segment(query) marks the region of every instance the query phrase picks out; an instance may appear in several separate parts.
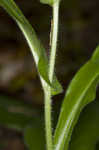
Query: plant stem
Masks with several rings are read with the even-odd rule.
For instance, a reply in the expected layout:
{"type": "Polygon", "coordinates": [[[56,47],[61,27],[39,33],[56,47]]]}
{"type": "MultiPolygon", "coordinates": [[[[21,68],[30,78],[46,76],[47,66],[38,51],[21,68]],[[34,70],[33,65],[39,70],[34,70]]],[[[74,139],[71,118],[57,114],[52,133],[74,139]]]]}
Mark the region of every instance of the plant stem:
{"type": "MultiPolygon", "coordinates": [[[[59,2],[56,2],[53,6],[53,20],[52,33],[52,37],[51,41],[52,39],[51,50],[50,56],[49,69],[49,77],[51,84],[53,80],[54,70],[55,62],[56,50],[57,44],[58,28],[58,16],[59,6],[59,2]]],[[[47,146],[47,150],[52,150],[53,148],[53,143],[52,132],[51,117],[51,95],[52,97],[51,92],[51,87],[47,84],[45,87],[45,91],[44,89],[45,93],[45,122],[46,136],[47,146]]]]}
{"type": "Polygon", "coordinates": [[[46,137],[46,144],[47,150],[52,150],[53,145],[52,147],[53,143],[52,145],[52,135],[51,120],[51,89],[48,85],[48,87],[46,87],[45,96],[45,123],[46,137]]]}
{"type": "Polygon", "coordinates": [[[56,2],[53,6],[53,18],[52,29],[52,34],[51,32],[52,36],[51,42],[52,40],[51,49],[50,58],[50,62],[49,65],[50,63],[49,72],[49,78],[52,83],[54,71],[55,61],[56,52],[57,44],[58,30],[58,23],[59,9],[59,2],[56,2]]]}

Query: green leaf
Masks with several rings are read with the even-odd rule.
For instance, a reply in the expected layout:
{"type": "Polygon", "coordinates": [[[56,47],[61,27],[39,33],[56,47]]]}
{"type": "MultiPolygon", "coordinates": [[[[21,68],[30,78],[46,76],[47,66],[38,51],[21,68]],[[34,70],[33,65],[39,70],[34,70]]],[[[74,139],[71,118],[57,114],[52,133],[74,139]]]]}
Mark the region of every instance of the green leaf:
{"type": "Polygon", "coordinates": [[[40,0],[41,3],[46,4],[53,5],[53,4],[55,0],[40,0]]]}
{"type": "MultiPolygon", "coordinates": [[[[34,30],[27,20],[24,16],[21,11],[17,6],[13,0],[0,0],[0,4],[8,13],[16,22],[20,28],[25,37],[30,48],[34,58],[38,71],[41,77],[48,84],[53,87],[49,80],[48,71],[49,66],[48,62],[48,58],[47,58],[45,50],[41,43],[38,39],[36,34],[34,30]]],[[[59,87],[61,87],[61,85],[60,84],[57,80],[59,87]]],[[[61,89],[59,88],[58,88],[59,90],[61,89]]],[[[60,91],[57,92],[60,93],[60,91]]],[[[61,90],[62,92],[62,89],[61,90]]]]}
{"type": "Polygon", "coordinates": [[[45,138],[44,134],[45,136],[44,130],[45,129],[41,127],[41,124],[37,125],[36,126],[34,125],[31,126],[26,128],[25,131],[24,135],[24,139],[26,144],[29,148],[29,150],[44,150],[45,148],[45,138]]]}
{"type": "Polygon", "coordinates": [[[96,86],[99,80],[99,47],[98,47],[93,55],[92,59],[89,60],[77,73],[71,82],[67,91],[62,105],[60,114],[58,124],[56,128],[55,134],[54,137],[54,150],[63,150],[65,144],[65,150],[67,150],[71,135],[73,129],[76,123],[80,113],[84,107],[86,105],[95,99],[96,93],[96,86]]]}
{"type": "Polygon", "coordinates": [[[13,0],[0,0],[0,6],[2,6],[10,15],[10,16],[14,17],[15,20],[20,20],[22,23],[24,19],[22,14],[21,13],[21,12],[16,5],[13,0]],[[13,8],[15,9],[12,9],[13,8]]]}
{"type": "Polygon", "coordinates": [[[81,114],[80,117],[80,118],[73,132],[69,148],[69,150],[95,150],[96,148],[96,144],[98,143],[99,139],[99,104],[98,100],[88,105],[81,114]]]}
{"type": "Polygon", "coordinates": [[[49,6],[53,6],[55,2],[56,3],[61,1],[59,0],[40,0],[41,3],[51,5],[49,6]]]}
{"type": "Polygon", "coordinates": [[[56,77],[54,73],[52,85],[53,86],[51,90],[52,94],[52,95],[56,95],[62,93],[63,92],[63,88],[62,87],[60,83],[59,85],[59,82],[56,77]]]}

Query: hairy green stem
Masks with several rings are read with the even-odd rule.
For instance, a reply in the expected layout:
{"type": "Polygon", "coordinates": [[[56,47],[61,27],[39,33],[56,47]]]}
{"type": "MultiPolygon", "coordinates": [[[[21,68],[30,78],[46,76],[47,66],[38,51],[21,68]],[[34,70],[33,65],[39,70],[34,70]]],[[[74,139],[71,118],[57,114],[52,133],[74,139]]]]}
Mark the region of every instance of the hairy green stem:
{"type": "Polygon", "coordinates": [[[51,45],[51,49],[50,58],[50,62],[49,65],[50,63],[49,72],[49,78],[52,83],[54,71],[55,62],[56,52],[57,44],[58,30],[58,20],[59,16],[58,18],[59,14],[59,2],[56,2],[53,6],[53,13],[52,28],[52,34],[51,32],[52,36],[51,42],[52,40],[51,45]]]}
{"type": "Polygon", "coordinates": [[[50,87],[46,87],[45,98],[45,123],[46,137],[46,146],[47,150],[52,150],[53,149],[53,145],[52,147],[53,144],[52,141],[52,135],[51,120],[51,91],[50,87]]]}
{"type": "MultiPolygon", "coordinates": [[[[52,37],[51,42],[52,40],[51,47],[50,59],[49,66],[49,77],[51,84],[53,80],[54,70],[55,62],[56,50],[57,44],[58,28],[58,18],[59,8],[59,4],[58,2],[54,4],[53,7],[53,20],[52,31],[51,35],[52,33],[52,37]]],[[[51,117],[51,95],[52,97],[51,92],[51,87],[47,84],[45,87],[45,122],[46,136],[47,146],[47,150],[52,150],[53,148],[53,143],[52,132],[51,117]]]]}

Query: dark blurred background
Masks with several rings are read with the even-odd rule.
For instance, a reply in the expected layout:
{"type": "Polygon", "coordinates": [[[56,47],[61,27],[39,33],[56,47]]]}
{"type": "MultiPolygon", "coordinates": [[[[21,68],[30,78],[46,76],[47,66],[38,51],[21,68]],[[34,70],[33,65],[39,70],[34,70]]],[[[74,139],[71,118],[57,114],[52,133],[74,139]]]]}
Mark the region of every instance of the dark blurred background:
{"type": "MultiPolygon", "coordinates": [[[[59,80],[63,86],[65,91],[69,83],[73,76],[76,72],[90,57],[93,51],[99,43],[99,0],[73,0],[65,1],[67,0],[62,0],[60,8],[60,14],[59,33],[57,54],[56,61],[56,68],[55,70],[59,80]]],[[[1,7],[0,10],[0,99],[10,99],[14,100],[21,101],[32,106],[35,111],[34,114],[43,112],[44,104],[43,106],[44,101],[42,88],[38,77],[37,72],[34,61],[31,54],[27,44],[21,32],[15,23],[1,7]]],[[[52,15],[51,9],[49,6],[40,4],[38,0],[16,0],[16,2],[32,25],[36,32],[39,38],[44,45],[48,54],[49,54],[49,42],[50,26],[50,22],[52,15]]],[[[1,146],[0,150],[24,150],[28,148],[24,145],[23,136],[22,132],[16,131],[17,130],[7,128],[5,125],[0,125],[0,136],[1,146]]],[[[60,106],[64,93],[54,97],[53,108],[53,113],[58,114],[58,109],[60,106]]],[[[21,113],[24,110],[20,110],[21,113]]],[[[15,109],[12,111],[16,111],[15,109]]]]}

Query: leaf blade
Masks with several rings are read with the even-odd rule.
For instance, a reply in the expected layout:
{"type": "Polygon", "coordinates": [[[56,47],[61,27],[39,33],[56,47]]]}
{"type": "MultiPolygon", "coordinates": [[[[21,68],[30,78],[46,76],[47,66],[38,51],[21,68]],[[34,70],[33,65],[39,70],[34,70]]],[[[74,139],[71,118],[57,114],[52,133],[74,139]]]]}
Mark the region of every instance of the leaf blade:
{"type": "MultiPolygon", "coordinates": [[[[70,85],[65,96],[64,101],[62,105],[62,106],[58,123],[57,127],[55,132],[54,141],[55,150],[63,150],[64,148],[64,143],[66,147],[65,150],[69,149],[68,148],[68,145],[73,128],[76,123],[80,113],[84,106],[91,102],[91,101],[95,99],[95,93],[96,89],[97,79],[99,76],[99,64],[97,60],[99,59],[99,57],[92,57],[92,59],[87,62],[78,72],[75,76],[70,85]],[[92,86],[91,91],[93,91],[92,96],[91,94],[90,100],[86,94],[88,94],[90,91],[90,86],[91,88],[92,86]],[[67,145],[65,142],[66,139],[67,145]]],[[[95,52],[94,54],[97,53],[96,55],[98,56],[99,54],[99,47],[98,47],[95,52]]]]}
{"type": "Polygon", "coordinates": [[[99,139],[99,104],[98,100],[97,100],[93,102],[86,107],[82,113],[81,112],[80,118],[74,130],[71,140],[69,148],[71,150],[95,150],[96,144],[98,143],[99,139]]]}
{"type": "MultiPolygon", "coordinates": [[[[50,83],[49,79],[48,70],[49,66],[48,62],[48,58],[47,58],[45,50],[39,39],[38,39],[36,34],[34,30],[19,8],[18,7],[13,0],[0,0],[0,4],[7,12],[16,22],[24,35],[27,42],[29,46],[35,61],[39,74],[47,84],[53,88],[54,87],[57,87],[57,84],[56,86],[54,82],[54,86],[52,85],[53,83],[50,83]]],[[[59,91],[53,94],[60,93],[62,90],[62,88],[60,84],[57,79],[57,81],[59,87],[59,91]]]]}
{"type": "Polygon", "coordinates": [[[49,6],[53,6],[55,3],[59,3],[61,1],[59,0],[40,0],[41,3],[51,5],[49,6]]]}

